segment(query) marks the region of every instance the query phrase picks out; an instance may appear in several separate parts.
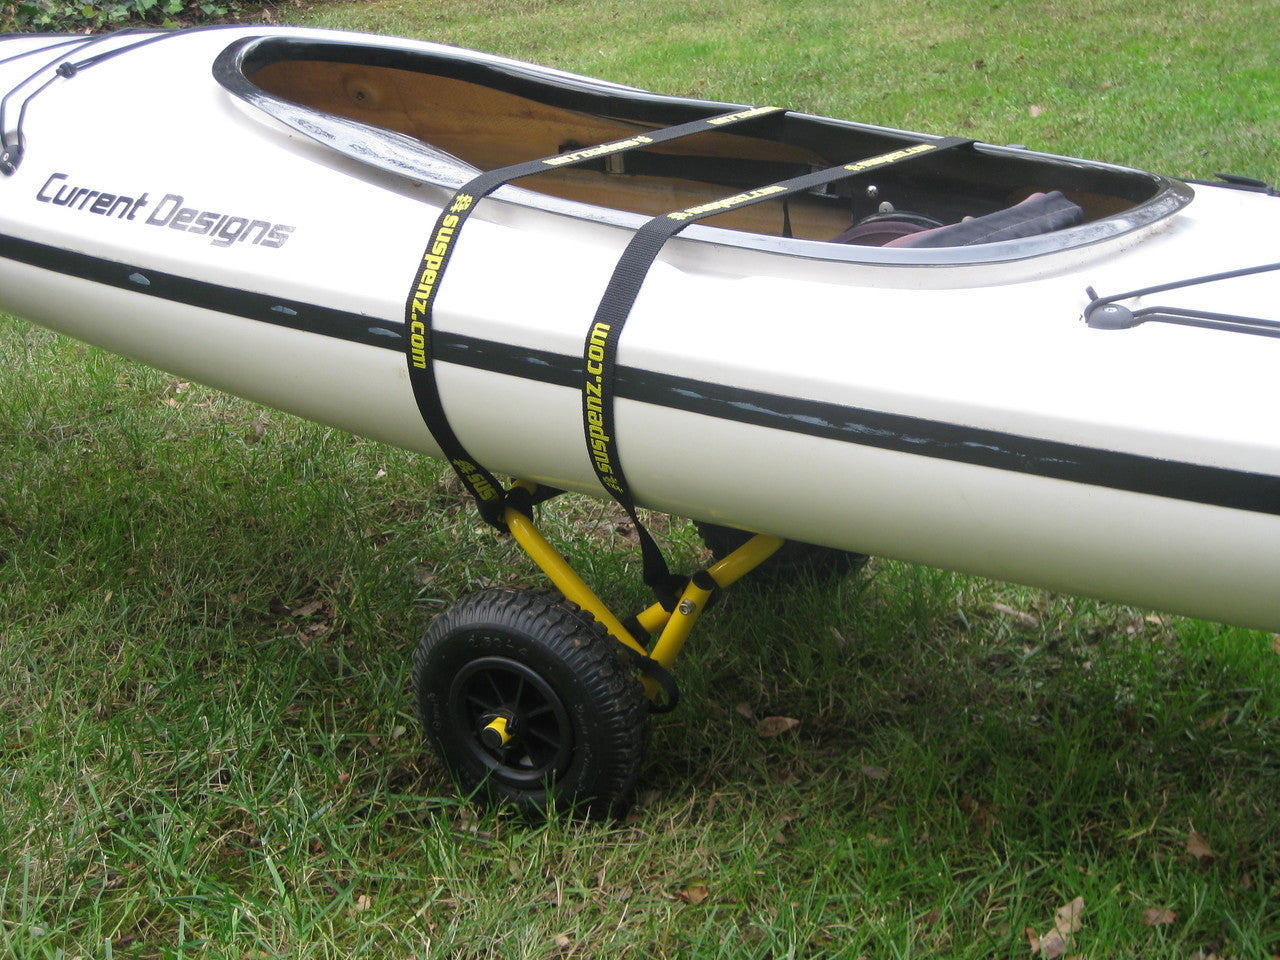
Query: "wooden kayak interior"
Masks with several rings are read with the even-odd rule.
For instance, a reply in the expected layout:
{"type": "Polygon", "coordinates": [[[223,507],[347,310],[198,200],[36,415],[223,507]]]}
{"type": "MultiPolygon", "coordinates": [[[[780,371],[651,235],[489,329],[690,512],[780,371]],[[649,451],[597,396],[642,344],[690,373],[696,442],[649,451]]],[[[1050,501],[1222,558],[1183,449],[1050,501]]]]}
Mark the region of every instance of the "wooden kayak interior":
{"type": "MultiPolygon", "coordinates": [[[[610,85],[574,90],[563,74],[552,74],[548,82],[443,56],[395,57],[343,54],[351,45],[309,43],[284,55],[243,63],[244,79],[269,97],[415,138],[481,171],[596,145],[732,108],[728,105],[660,97],[610,85]]],[[[928,156],[793,197],[786,202],[770,201],[716,215],[709,223],[734,230],[828,241],[858,222],[890,208],[945,224],[1002,210],[1036,193],[1058,190],[1083,209],[1085,222],[1111,217],[1153,198],[1164,179],[1137,171],[1006,148],[980,147],[928,156]]],[[[790,113],[780,122],[708,132],[647,148],[643,160],[632,155],[521,179],[519,186],[565,199],[654,216],[717,199],[792,176],[881,154],[915,142],[908,133],[790,113]]]]}

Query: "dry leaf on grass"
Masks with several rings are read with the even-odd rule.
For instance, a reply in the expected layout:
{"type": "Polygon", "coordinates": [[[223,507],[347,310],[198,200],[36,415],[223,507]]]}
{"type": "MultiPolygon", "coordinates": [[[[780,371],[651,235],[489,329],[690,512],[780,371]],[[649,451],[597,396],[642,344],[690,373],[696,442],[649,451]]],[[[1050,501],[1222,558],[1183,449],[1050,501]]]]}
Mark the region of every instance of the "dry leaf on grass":
{"type": "Polygon", "coordinates": [[[757,726],[757,733],[762,737],[776,737],[799,726],[799,721],[793,718],[777,716],[772,716],[762,719],[757,726]]]}
{"type": "Polygon", "coordinates": [[[1066,954],[1068,947],[1066,938],[1056,930],[1052,930],[1039,939],[1038,949],[1041,955],[1046,960],[1057,960],[1066,954]]]}
{"type": "Polygon", "coordinates": [[[313,600],[292,611],[291,616],[299,618],[309,617],[319,611],[325,606],[323,600],[313,600]]]}
{"type": "Polygon", "coordinates": [[[1083,896],[1075,899],[1061,907],[1055,913],[1054,928],[1042,935],[1037,936],[1033,928],[1027,928],[1025,931],[1032,953],[1038,953],[1046,960],[1057,960],[1066,954],[1070,944],[1071,937],[1081,929],[1084,906],[1083,896]]]}
{"type": "Polygon", "coordinates": [[[1028,927],[1023,931],[1032,953],[1036,953],[1040,951],[1041,945],[1039,936],[1034,928],[1028,927]]]}
{"type": "Polygon", "coordinates": [[[1192,827],[1186,846],[1186,852],[1197,859],[1201,865],[1205,865],[1216,857],[1206,838],[1192,827]]]}
{"type": "Polygon", "coordinates": [[[1055,916],[1055,928],[1065,936],[1078,932],[1082,926],[1082,917],[1084,910],[1084,902],[1083,897],[1078,896],[1070,902],[1057,910],[1055,916]]]}
{"type": "Polygon", "coordinates": [[[999,613],[1014,619],[1018,626],[1030,629],[1040,626],[1040,620],[1033,615],[1002,603],[992,603],[992,609],[999,613]]]}
{"type": "Polygon", "coordinates": [[[1148,926],[1156,926],[1172,924],[1176,919],[1176,912],[1167,909],[1157,908],[1151,908],[1144,911],[1143,918],[1143,923],[1148,926]]]}
{"type": "Polygon", "coordinates": [[[705,884],[699,883],[693,883],[678,891],[675,895],[677,899],[689,904],[694,905],[700,904],[709,897],[709,889],[705,884]]]}

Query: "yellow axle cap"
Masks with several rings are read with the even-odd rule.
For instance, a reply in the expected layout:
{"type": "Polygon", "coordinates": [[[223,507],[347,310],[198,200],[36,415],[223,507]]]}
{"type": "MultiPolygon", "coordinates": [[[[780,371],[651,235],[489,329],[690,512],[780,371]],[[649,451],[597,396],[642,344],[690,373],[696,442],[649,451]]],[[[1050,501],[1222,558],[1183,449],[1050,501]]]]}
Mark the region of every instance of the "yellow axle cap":
{"type": "Polygon", "coordinates": [[[505,717],[499,716],[487,724],[480,732],[480,739],[485,746],[491,749],[497,749],[507,745],[513,739],[509,727],[509,720],[505,717]]]}

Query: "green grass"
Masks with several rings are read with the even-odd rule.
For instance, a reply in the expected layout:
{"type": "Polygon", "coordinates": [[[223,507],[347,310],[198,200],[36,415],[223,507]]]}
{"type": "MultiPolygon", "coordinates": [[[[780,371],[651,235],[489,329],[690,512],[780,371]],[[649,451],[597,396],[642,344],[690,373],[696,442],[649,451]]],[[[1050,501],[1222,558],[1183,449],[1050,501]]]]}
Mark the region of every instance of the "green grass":
{"type": "MultiPolygon", "coordinates": [[[[538,583],[530,563],[484,528],[439,466],[176,381],[8,318],[0,321],[0,956],[22,958],[1022,957],[1075,896],[1086,905],[1070,954],[1114,958],[1268,957],[1280,953],[1280,653],[1267,636],[879,560],[834,591],[805,582],[781,592],[739,588],[706,620],[680,668],[684,705],[657,725],[636,809],[620,822],[527,824],[471,806],[421,746],[406,684],[411,651],[432,615],[482,583],[538,583]],[[781,737],[760,736],[757,722],[773,715],[801,721],[781,737]],[[1173,910],[1171,924],[1144,924],[1147,909],[1173,910]]],[[[1279,180],[1275,9],[1268,3],[1151,7],[1117,2],[677,3],[329,3],[304,14],[313,22],[424,36],[490,49],[660,90],[790,106],[1075,153],[1204,177],[1219,169],[1279,180]]],[[[612,508],[581,500],[546,507],[550,533],[622,609],[642,603],[634,549],[612,508]]],[[[691,529],[660,522],[672,552],[686,567],[702,560],[691,529]]]]}

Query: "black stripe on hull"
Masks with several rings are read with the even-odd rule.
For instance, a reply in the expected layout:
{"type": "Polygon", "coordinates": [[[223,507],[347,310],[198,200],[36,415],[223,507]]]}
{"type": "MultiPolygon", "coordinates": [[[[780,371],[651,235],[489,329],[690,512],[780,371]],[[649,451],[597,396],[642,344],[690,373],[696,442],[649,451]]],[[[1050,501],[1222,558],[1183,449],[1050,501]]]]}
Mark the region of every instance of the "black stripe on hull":
{"type": "Polygon", "coordinates": [[[357,343],[403,351],[402,324],[303,302],[279,298],[96,257],[22,239],[0,234],[0,257],[77,278],[156,298],[357,343]]]}
{"type": "MultiPolygon", "coordinates": [[[[897,414],[783,396],[630,367],[618,367],[617,397],[749,425],[982,467],[1269,515],[1280,515],[1280,477],[1082,446],[897,414]]],[[[0,234],[0,257],[140,294],[351,342],[404,352],[400,323],[297,301],[286,300],[85,255],[0,234]]],[[[577,390],[583,375],[582,358],[438,331],[435,344],[438,360],[577,390]]]]}
{"type": "MultiPolygon", "coordinates": [[[[778,395],[628,367],[618,367],[618,397],[750,425],[1006,471],[1260,513],[1280,515],[1280,477],[1136,455],[873,410],[778,395]]],[[[582,359],[453,334],[442,334],[437,345],[439,360],[577,389],[583,373],[582,359]]]]}

